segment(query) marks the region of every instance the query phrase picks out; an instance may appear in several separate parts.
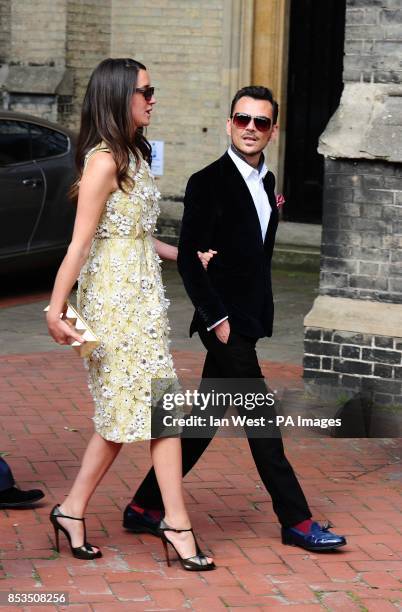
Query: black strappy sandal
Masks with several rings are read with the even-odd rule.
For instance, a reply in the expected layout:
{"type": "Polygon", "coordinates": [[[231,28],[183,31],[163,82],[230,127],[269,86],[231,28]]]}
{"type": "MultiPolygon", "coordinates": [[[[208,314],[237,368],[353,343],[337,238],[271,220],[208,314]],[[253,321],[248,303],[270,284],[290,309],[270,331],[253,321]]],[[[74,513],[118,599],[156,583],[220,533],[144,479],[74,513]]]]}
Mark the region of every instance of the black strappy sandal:
{"type": "Polygon", "coordinates": [[[50,520],[54,528],[55,534],[56,548],[57,552],[60,552],[59,547],[59,530],[61,530],[65,535],[69,543],[72,555],[76,558],[86,560],[90,560],[102,557],[102,553],[99,549],[97,552],[91,551],[92,545],[86,541],[86,527],[84,518],[73,517],[62,514],[59,508],[60,504],[55,505],[50,514],[50,520]],[[67,529],[58,522],[57,518],[65,518],[80,521],[84,523],[84,543],[82,546],[73,548],[71,540],[71,537],[67,529]]]}
{"type": "Polygon", "coordinates": [[[172,528],[166,524],[164,520],[159,523],[158,531],[162,541],[165,553],[167,564],[170,568],[170,562],[168,550],[168,543],[172,546],[176,553],[183,568],[188,571],[210,571],[216,569],[214,562],[208,562],[206,557],[202,552],[199,547],[192,528],[186,529],[178,529],[172,528]],[[178,552],[175,546],[166,536],[165,531],[170,531],[178,533],[185,532],[192,532],[196,547],[197,552],[195,556],[183,559],[178,552]]]}

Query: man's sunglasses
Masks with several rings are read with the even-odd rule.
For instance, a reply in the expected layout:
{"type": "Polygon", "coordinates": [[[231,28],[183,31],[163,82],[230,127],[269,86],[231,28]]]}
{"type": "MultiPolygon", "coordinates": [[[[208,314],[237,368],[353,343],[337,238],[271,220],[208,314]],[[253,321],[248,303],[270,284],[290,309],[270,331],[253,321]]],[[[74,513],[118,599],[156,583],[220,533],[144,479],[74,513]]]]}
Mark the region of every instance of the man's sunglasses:
{"type": "Polygon", "coordinates": [[[270,118],[261,116],[252,116],[248,114],[244,113],[235,113],[232,119],[233,123],[237,128],[241,129],[245,129],[249,124],[253,120],[256,129],[261,132],[267,132],[271,127],[272,122],[270,118]]]}
{"type": "Polygon", "coordinates": [[[141,93],[146,101],[149,102],[152,98],[154,94],[155,88],[150,86],[149,87],[141,88],[136,88],[135,91],[137,93],[141,93]]]}

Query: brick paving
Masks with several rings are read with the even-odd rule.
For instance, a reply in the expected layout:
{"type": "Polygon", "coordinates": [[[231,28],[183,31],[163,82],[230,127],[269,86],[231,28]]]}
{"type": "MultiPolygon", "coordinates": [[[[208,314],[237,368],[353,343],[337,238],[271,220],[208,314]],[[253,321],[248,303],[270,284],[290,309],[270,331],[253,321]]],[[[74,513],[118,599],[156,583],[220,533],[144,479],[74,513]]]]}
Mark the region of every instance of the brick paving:
{"type": "MultiPolygon", "coordinates": [[[[175,561],[170,569],[165,565],[161,543],[153,536],[128,534],[121,526],[122,510],[150,464],[148,446],[144,443],[126,445],[92,499],[87,514],[90,540],[103,548],[103,559],[88,562],[72,559],[64,540],[60,556],[53,549],[53,535],[48,518],[49,509],[66,494],[77,471],[84,448],[92,430],[92,402],[86,386],[86,373],[79,358],[70,349],[0,357],[0,449],[6,454],[21,487],[43,487],[47,497],[34,509],[0,511],[0,591],[69,591],[70,611],[156,610],[284,610],[301,611],[322,610],[389,611],[401,609],[402,547],[400,444],[397,439],[286,439],[287,452],[301,480],[316,518],[330,520],[335,526],[334,530],[348,537],[349,545],[338,552],[316,554],[282,545],[270,499],[263,488],[253,465],[246,440],[217,438],[185,481],[186,497],[193,523],[202,545],[213,553],[219,569],[209,573],[185,573],[175,561]]],[[[274,388],[301,387],[301,368],[287,363],[264,362],[264,372],[274,388]]],[[[203,354],[177,350],[174,354],[178,371],[200,375],[203,354]]],[[[33,611],[60,609],[52,606],[34,606],[33,611]]],[[[2,606],[2,610],[24,609],[2,606]]]]}

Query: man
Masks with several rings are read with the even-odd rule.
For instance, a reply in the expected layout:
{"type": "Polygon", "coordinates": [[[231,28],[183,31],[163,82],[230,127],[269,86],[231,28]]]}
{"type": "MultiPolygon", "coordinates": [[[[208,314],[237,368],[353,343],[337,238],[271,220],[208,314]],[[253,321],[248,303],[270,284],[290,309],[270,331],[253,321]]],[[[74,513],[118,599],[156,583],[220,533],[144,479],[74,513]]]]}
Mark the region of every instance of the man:
{"type": "Polygon", "coordinates": [[[19,489],[15,486],[15,482],[10,468],[4,459],[0,458],[0,509],[27,508],[44,497],[44,493],[40,490],[36,489],[25,491],[19,489]]]}
{"type": "MultiPolygon", "coordinates": [[[[258,361],[255,346],[259,338],[272,335],[274,309],[271,284],[271,261],[278,221],[278,214],[274,192],[275,178],[265,165],[263,151],[278,129],[277,121],[278,107],[270,91],[264,87],[250,86],[239,90],[233,100],[226,130],[231,139],[231,147],[221,158],[192,176],[188,182],[184,203],[185,207],[179,244],[178,268],[187,291],[195,307],[190,333],[197,331],[207,351],[203,374],[203,382],[210,378],[254,379],[256,389],[267,391],[258,361]],[[217,252],[205,270],[196,256],[196,251],[206,251],[210,248],[217,252]]],[[[274,509],[282,526],[282,542],[313,550],[330,550],[346,544],[345,538],[332,533],[311,520],[312,516],[301,488],[290,464],[285,456],[281,436],[271,437],[247,437],[258,472],[272,499],[274,509]]],[[[163,505],[153,469],[146,477],[124,514],[124,526],[132,531],[155,533],[163,505]]],[[[209,444],[210,438],[182,438],[184,475],[192,468],[209,444]]]]}

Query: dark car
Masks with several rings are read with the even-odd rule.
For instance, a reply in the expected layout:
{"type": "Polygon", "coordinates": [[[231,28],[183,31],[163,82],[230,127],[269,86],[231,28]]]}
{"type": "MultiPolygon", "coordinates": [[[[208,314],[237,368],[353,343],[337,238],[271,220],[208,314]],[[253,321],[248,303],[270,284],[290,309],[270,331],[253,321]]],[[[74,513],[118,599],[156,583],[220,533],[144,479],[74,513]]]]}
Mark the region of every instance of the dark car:
{"type": "Polygon", "coordinates": [[[0,110],[0,272],[4,274],[19,269],[25,269],[59,262],[66,250],[71,238],[76,207],[68,197],[68,191],[75,177],[74,154],[75,137],[73,133],[57,124],[30,115],[0,110]]]}

